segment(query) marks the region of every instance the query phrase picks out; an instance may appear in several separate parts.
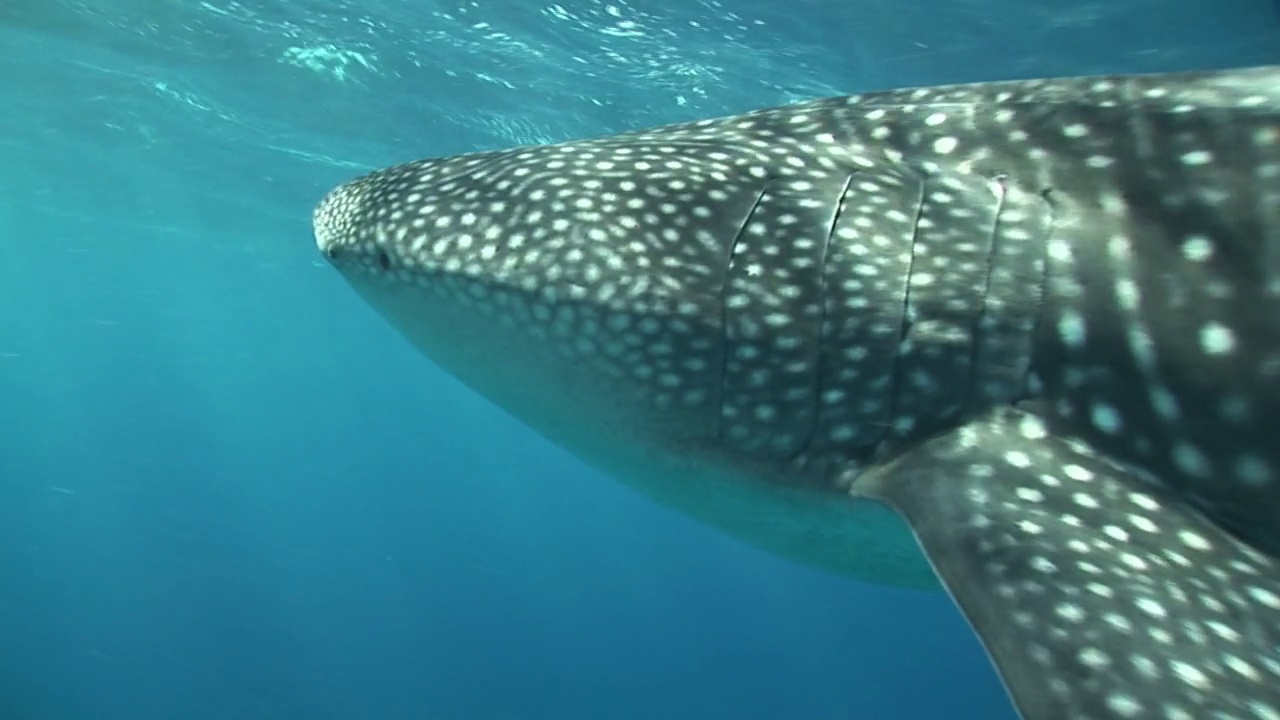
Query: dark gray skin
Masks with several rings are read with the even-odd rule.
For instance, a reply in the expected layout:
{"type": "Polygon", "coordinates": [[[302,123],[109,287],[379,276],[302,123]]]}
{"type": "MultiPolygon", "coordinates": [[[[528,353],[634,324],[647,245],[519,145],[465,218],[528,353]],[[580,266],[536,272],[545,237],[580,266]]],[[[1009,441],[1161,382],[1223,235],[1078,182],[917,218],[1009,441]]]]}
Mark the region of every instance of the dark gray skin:
{"type": "Polygon", "coordinates": [[[550,439],[652,497],[770,551],[876,583],[945,587],[981,639],[1026,720],[1155,718],[1280,720],[1280,449],[1271,422],[1280,415],[1280,67],[1197,74],[1057,79],[887,91],[572,143],[426,160],[380,171],[334,190],[315,211],[316,242],[356,290],[427,356],[550,439]]]}

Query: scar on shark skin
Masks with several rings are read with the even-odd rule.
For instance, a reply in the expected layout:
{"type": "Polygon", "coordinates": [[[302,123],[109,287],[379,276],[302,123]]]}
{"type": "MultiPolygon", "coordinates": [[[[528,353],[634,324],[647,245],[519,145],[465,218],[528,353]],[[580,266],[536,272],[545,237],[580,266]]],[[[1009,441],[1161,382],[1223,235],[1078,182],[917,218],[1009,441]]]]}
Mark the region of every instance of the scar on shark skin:
{"type": "Polygon", "coordinates": [[[1280,448],[1269,420],[1280,412],[1280,151],[1280,66],[1214,72],[1051,79],[888,90],[574,142],[423,160],[375,172],[333,190],[314,211],[317,246],[357,293],[431,360],[551,440],[654,499],[775,554],[875,583],[945,589],[979,636],[1021,716],[1029,720],[1280,719],[1280,448]]]}

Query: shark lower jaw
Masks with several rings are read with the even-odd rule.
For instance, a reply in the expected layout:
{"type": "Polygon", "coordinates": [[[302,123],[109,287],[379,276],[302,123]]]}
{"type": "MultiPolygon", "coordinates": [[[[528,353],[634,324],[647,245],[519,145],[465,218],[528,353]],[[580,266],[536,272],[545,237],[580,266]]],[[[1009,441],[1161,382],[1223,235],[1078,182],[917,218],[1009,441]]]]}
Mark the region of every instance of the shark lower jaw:
{"type": "Polygon", "coordinates": [[[637,455],[665,448],[702,448],[714,442],[715,426],[710,404],[711,395],[702,391],[700,403],[678,403],[679,397],[660,395],[661,381],[646,373],[644,378],[628,377],[619,366],[596,357],[605,341],[598,334],[590,344],[568,327],[558,327],[555,320],[540,322],[534,309],[488,304],[479,300],[461,304],[451,292],[441,292],[429,282],[389,284],[370,277],[354,276],[351,285],[411,345],[440,368],[553,442],[578,454],[590,455],[595,448],[635,447],[637,455]]]}

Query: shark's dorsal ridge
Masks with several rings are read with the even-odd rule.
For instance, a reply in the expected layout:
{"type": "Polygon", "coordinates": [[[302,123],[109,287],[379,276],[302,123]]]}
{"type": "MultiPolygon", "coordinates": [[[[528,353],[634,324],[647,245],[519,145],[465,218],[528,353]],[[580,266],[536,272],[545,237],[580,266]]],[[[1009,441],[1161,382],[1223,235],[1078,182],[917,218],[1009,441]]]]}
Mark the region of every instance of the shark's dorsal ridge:
{"type": "Polygon", "coordinates": [[[353,287],[432,360],[552,440],[646,494],[774,553],[871,581],[917,587],[941,581],[973,626],[1026,720],[1280,720],[1280,450],[1271,421],[1280,415],[1280,66],[1209,72],[1033,80],[882,91],[568,143],[417,161],[371,174],[330,192],[315,211],[316,242],[353,287]]]}

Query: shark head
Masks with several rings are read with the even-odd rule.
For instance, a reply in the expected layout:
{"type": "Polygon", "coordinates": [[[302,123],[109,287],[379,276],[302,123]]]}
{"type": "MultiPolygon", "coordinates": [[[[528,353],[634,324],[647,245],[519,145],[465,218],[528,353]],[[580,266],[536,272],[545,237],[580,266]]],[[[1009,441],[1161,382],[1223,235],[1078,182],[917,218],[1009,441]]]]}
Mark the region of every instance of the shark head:
{"type": "Polygon", "coordinates": [[[376,172],[335,189],[316,208],[314,222],[318,247],[367,302],[441,367],[564,448],[659,500],[772,552],[878,583],[945,587],[976,631],[1027,720],[1228,717],[1280,720],[1280,454],[1269,420],[1280,407],[1280,68],[1213,73],[1040,80],[886,91],[582,141],[419,161],[376,172]]]}
{"type": "Polygon", "coordinates": [[[890,584],[934,586],[935,582],[898,521],[875,506],[830,506],[831,475],[873,455],[891,425],[888,370],[899,343],[911,233],[908,217],[876,196],[893,178],[852,178],[859,161],[834,135],[843,131],[830,111],[816,113],[807,125],[777,111],[585,141],[421,161],[383,170],[337,188],[315,209],[318,247],[358,292],[427,357],[546,437],[659,501],[718,525],[735,536],[798,560],[890,584]],[[881,209],[894,215],[895,235],[882,234],[881,209]],[[779,502],[802,508],[790,516],[771,510],[779,502]]]}
{"type": "Polygon", "coordinates": [[[550,437],[578,451],[622,444],[649,452],[678,447],[694,453],[713,449],[718,431],[719,377],[723,362],[723,274],[728,255],[721,229],[741,219],[725,217],[726,208],[703,201],[706,192],[721,193],[736,182],[746,187],[750,176],[728,156],[691,158],[668,142],[602,142],[531,148],[414,163],[378,172],[333,191],[315,211],[316,238],[323,252],[361,294],[420,349],[453,374],[550,437]]]}

